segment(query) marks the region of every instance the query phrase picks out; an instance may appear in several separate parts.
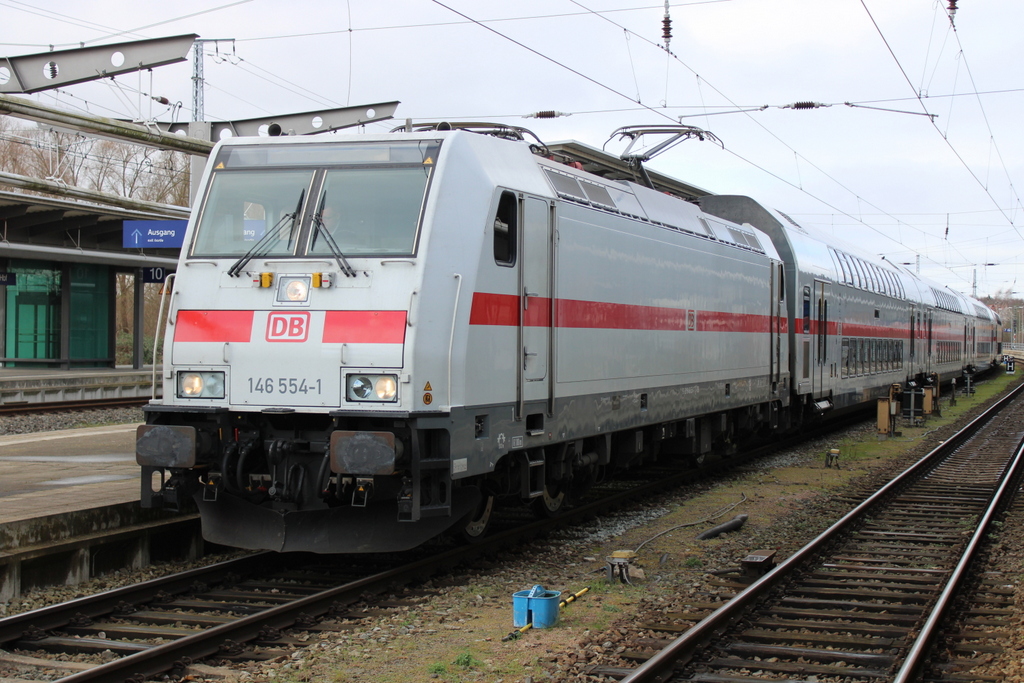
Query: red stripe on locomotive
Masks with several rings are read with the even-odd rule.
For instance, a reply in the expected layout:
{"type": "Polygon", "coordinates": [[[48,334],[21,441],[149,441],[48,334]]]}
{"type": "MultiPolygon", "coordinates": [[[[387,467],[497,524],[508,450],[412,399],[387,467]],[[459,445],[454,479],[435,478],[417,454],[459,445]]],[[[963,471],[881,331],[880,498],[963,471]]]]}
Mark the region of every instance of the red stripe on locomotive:
{"type": "Polygon", "coordinates": [[[403,311],[326,311],[322,342],[327,343],[365,343],[398,344],[404,343],[407,324],[407,313],[403,311]]]}
{"type": "Polygon", "coordinates": [[[174,336],[174,342],[250,342],[254,311],[220,310],[207,311],[191,310],[182,310],[177,313],[174,336]]]}

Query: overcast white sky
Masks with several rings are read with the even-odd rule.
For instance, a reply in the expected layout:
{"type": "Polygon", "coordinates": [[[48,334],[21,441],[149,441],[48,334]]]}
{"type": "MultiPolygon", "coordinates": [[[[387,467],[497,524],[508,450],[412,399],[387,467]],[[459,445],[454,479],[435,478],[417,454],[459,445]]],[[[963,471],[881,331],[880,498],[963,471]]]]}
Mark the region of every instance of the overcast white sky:
{"type": "MultiPolygon", "coordinates": [[[[528,127],[546,141],[574,139],[599,147],[620,126],[682,122],[711,130],[725,145],[688,141],[650,162],[650,167],[720,194],[746,194],[893,262],[913,262],[920,253],[922,273],[968,294],[976,271],[979,297],[1007,289],[1024,293],[1024,224],[1024,132],[1020,123],[1024,102],[1024,4],[1018,0],[960,0],[953,33],[943,0],[709,0],[671,3],[671,56],[661,49],[664,0],[323,0],[178,0],[174,2],[85,0],[40,2],[0,0],[0,56],[189,33],[208,39],[236,39],[207,47],[205,110],[208,120],[230,120],[399,99],[399,119],[489,120],[528,127]],[[521,118],[541,109],[572,114],[551,120],[521,118]],[[780,107],[807,100],[832,105],[808,111],[780,107]],[[725,113],[767,105],[763,111],[725,113]]],[[[66,87],[61,93],[32,96],[43,102],[117,117],[139,117],[139,89],[183,103],[177,120],[191,119],[191,63],[158,68],[150,75],[66,87]]],[[[170,120],[166,107],[145,103],[140,116],[170,120]]],[[[389,131],[398,121],[368,126],[367,131],[389,131]]],[[[613,139],[606,148],[617,153],[625,146],[613,139]]]]}

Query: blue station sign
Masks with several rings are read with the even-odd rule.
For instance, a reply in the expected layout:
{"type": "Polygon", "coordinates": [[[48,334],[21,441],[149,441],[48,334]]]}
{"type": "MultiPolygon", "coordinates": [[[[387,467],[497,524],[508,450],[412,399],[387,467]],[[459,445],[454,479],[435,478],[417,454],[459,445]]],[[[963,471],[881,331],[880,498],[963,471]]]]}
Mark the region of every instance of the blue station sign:
{"type": "Polygon", "coordinates": [[[187,225],[187,220],[124,220],[123,225],[123,248],[143,248],[147,247],[162,248],[180,248],[183,244],[184,236],[187,225]]]}
{"type": "Polygon", "coordinates": [[[12,286],[16,285],[17,279],[17,274],[10,272],[0,272],[0,286],[12,286]]]}

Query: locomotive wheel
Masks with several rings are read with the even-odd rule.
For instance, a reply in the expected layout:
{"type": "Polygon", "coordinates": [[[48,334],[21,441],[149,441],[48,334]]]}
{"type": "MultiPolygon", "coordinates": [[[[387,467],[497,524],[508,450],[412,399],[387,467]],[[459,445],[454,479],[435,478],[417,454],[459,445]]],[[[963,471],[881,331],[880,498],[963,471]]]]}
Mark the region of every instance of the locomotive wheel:
{"type": "Polygon", "coordinates": [[[555,483],[546,483],[542,495],[535,499],[532,503],[533,510],[539,517],[553,517],[560,513],[563,509],[567,500],[567,495],[566,486],[555,483]]]}
{"type": "Polygon", "coordinates": [[[466,542],[473,543],[478,542],[486,535],[491,518],[495,501],[495,495],[485,495],[481,500],[478,506],[469,516],[466,523],[461,530],[461,536],[466,542]]]}

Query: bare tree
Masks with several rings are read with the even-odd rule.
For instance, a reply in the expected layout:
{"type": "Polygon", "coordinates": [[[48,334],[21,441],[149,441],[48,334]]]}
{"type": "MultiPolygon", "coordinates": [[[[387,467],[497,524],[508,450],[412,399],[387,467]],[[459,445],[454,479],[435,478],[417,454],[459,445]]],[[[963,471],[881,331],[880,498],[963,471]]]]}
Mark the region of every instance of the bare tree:
{"type": "MultiPolygon", "coordinates": [[[[115,286],[116,290],[116,318],[115,323],[117,344],[116,361],[119,365],[129,364],[132,360],[132,347],[135,313],[135,274],[123,272],[117,274],[115,286]]],[[[144,309],[143,338],[144,364],[153,362],[152,350],[157,333],[156,326],[163,289],[163,285],[159,283],[148,283],[143,285],[144,309]]]]}
{"type": "Polygon", "coordinates": [[[88,182],[95,189],[144,200],[165,203],[173,203],[182,196],[182,186],[187,199],[187,161],[182,161],[186,155],[131,144],[104,140],[98,143],[94,155],[94,164],[88,182]]]}
{"type": "Polygon", "coordinates": [[[33,143],[26,135],[26,131],[18,126],[15,119],[0,115],[0,170],[16,174],[27,175],[27,162],[26,147],[33,143]]]}
{"type": "Polygon", "coordinates": [[[16,122],[13,118],[0,116],[0,170],[27,176],[51,179],[67,184],[149,201],[188,206],[189,163],[186,155],[128,143],[91,138],[78,134],[61,132],[16,122]]]}

